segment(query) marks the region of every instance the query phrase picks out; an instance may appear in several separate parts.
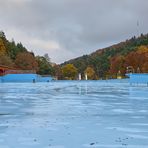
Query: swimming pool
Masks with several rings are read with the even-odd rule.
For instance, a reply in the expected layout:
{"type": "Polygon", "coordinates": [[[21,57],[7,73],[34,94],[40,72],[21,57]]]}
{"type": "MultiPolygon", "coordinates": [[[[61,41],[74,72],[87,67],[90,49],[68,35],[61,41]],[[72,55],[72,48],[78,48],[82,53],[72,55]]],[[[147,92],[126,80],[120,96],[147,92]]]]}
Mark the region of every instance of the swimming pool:
{"type": "Polygon", "coordinates": [[[58,81],[47,83],[0,83],[0,148],[148,148],[148,87],[138,86],[131,86],[126,82],[121,80],[119,81],[58,81]]]}

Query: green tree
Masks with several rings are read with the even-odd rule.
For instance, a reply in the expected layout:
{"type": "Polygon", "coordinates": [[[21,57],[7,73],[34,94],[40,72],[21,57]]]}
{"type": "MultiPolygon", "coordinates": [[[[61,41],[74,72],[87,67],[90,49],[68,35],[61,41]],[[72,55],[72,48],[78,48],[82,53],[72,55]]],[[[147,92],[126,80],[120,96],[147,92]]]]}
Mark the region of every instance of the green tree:
{"type": "Polygon", "coordinates": [[[27,49],[24,47],[23,47],[22,43],[18,43],[17,45],[13,39],[11,42],[7,41],[6,43],[7,53],[11,58],[11,59],[15,60],[17,55],[18,55],[18,54],[23,52],[24,54],[24,52],[28,53],[27,49]]]}
{"type": "Polygon", "coordinates": [[[47,52],[45,55],[44,53],[44,57],[48,63],[52,62],[50,60],[49,54],[48,56],[47,52]]]}
{"type": "Polygon", "coordinates": [[[38,74],[45,75],[54,75],[55,71],[54,73],[54,68],[52,66],[46,58],[42,56],[37,56],[36,59],[38,63],[38,68],[39,68],[37,72],[38,74]]]}

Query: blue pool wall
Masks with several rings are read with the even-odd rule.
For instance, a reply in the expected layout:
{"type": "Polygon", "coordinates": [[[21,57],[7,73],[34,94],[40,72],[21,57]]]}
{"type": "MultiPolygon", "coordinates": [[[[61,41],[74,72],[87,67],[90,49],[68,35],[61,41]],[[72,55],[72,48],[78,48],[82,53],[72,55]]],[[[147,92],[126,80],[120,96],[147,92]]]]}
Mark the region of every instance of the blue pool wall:
{"type": "Polygon", "coordinates": [[[148,84],[148,73],[141,74],[135,73],[131,74],[129,74],[130,80],[131,85],[133,83],[146,84],[148,84]]]}
{"type": "Polygon", "coordinates": [[[45,76],[37,75],[37,80],[35,81],[40,82],[48,82],[53,80],[54,78],[50,76],[45,76]]]}
{"type": "Polygon", "coordinates": [[[0,77],[0,82],[48,82],[54,79],[52,78],[54,77],[49,76],[43,77],[39,75],[35,74],[8,74],[0,77]]]}

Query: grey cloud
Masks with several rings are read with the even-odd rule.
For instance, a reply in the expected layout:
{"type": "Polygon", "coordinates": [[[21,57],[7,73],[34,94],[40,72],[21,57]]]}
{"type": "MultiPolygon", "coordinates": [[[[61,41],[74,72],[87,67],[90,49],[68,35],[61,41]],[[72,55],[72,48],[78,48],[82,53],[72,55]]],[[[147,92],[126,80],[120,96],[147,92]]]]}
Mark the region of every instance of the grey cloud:
{"type": "Polygon", "coordinates": [[[116,43],[138,34],[137,27],[136,25],[138,20],[140,24],[139,28],[139,32],[144,33],[148,32],[147,24],[148,24],[147,14],[148,14],[148,0],[82,0],[48,0],[44,1],[40,0],[6,0],[4,1],[0,1],[0,27],[10,36],[22,41],[28,47],[33,50],[38,54],[42,54],[44,52],[48,52],[50,56],[54,61],[59,62],[85,54],[92,52],[96,49],[104,47],[110,44],[116,43]],[[51,49],[51,46],[40,46],[31,43],[34,40],[38,40],[47,44],[54,41],[57,45],[51,49]],[[37,47],[41,48],[43,49],[37,49],[37,47]]]}

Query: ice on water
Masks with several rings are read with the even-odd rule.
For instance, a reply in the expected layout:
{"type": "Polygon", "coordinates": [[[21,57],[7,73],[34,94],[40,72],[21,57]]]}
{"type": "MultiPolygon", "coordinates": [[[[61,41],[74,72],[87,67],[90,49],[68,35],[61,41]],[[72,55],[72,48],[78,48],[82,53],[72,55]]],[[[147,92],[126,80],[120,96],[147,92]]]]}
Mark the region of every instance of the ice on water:
{"type": "Polygon", "coordinates": [[[131,86],[125,81],[54,81],[56,82],[44,83],[0,83],[0,148],[148,148],[148,87],[138,86],[131,86]]]}

